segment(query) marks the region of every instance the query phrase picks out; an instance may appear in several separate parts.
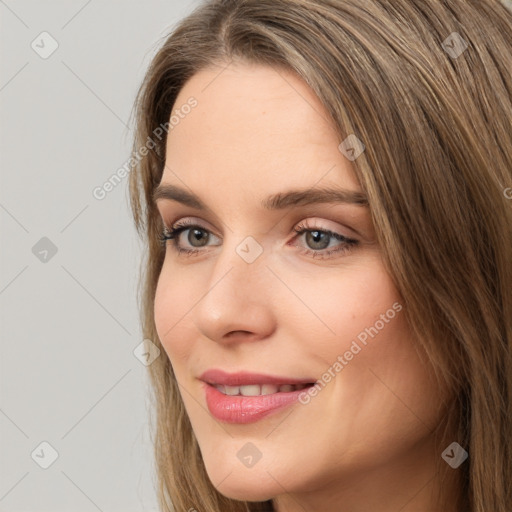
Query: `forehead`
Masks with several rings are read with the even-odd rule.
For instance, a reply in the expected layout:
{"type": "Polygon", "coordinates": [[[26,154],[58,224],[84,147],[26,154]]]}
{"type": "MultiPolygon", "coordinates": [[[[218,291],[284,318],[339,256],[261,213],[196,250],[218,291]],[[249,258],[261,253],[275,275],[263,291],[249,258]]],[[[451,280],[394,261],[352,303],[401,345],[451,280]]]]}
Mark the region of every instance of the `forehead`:
{"type": "Polygon", "coordinates": [[[197,100],[197,105],[187,115],[181,114],[179,122],[169,131],[166,150],[167,160],[162,181],[175,181],[177,175],[195,190],[208,184],[214,186],[228,183],[242,190],[249,190],[261,196],[290,186],[341,185],[348,188],[360,189],[350,162],[339,151],[340,140],[324,106],[307,84],[292,72],[260,65],[233,64],[221,65],[200,71],[188,81],[178,95],[173,110],[173,115],[192,97],[197,100]]]}

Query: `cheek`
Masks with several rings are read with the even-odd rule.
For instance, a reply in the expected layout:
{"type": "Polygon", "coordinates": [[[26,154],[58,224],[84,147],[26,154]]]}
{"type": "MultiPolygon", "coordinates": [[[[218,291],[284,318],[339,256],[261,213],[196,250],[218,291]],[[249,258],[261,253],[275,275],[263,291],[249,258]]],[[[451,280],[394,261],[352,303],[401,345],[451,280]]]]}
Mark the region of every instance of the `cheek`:
{"type": "Polygon", "coordinates": [[[406,319],[404,306],[401,297],[380,260],[376,259],[373,263],[366,265],[360,270],[348,273],[341,289],[330,283],[323,297],[319,297],[321,309],[325,314],[326,321],[336,333],[337,343],[330,337],[330,344],[327,340],[324,348],[335,347],[338,354],[346,354],[352,365],[360,364],[367,368],[372,366],[388,369],[400,369],[403,376],[414,373],[417,366],[421,366],[416,348],[418,348],[413,338],[406,319]]]}
{"type": "Polygon", "coordinates": [[[192,344],[186,341],[190,339],[190,322],[187,322],[187,317],[195,301],[191,300],[190,295],[187,291],[191,288],[189,280],[185,281],[179,279],[179,272],[171,273],[163,269],[160,275],[156,288],[154,306],[154,321],[159,338],[174,367],[175,371],[179,371],[179,363],[187,360],[192,350],[192,344]]]}
{"type": "Polygon", "coordinates": [[[403,335],[405,327],[403,319],[404,314],[400,296],[376,254],[340,272],[338,277],[334,276],[324,279],[317,279],[304,282],[300,293],[304,296],[317,316],[315,331],[310,321],[308,331],[318,333],[314,341],[316,352],[327,356],[324,362],[334,362],[337,356],[351,349],[356,353],[358,349],[354,342],[358,343],[362,351],[374,340],[403,335]]]}
{"type": "Polygon", "coordinates": [[[336,402],[364,417],[370,417],[378,411],[384,419],[391,415],[406,417],[413,416],[403,403],[419,409],[426,422],[436,423],[434,418],[440,397],[427,356],[414,338],[407,322],[405,310],[401,297],[380,260],[376,259],[371,262],[345,270],[339,279],[315,280],[315,285],[303,281],[301,293],[308,298],[311,309],[317,313],[320,320],[309,317],[300,324],[298,331],[305,333],[316,333],[315,336],[302,336],[304,352],[319,371],[320,378],[336,398],[336,402]]]}

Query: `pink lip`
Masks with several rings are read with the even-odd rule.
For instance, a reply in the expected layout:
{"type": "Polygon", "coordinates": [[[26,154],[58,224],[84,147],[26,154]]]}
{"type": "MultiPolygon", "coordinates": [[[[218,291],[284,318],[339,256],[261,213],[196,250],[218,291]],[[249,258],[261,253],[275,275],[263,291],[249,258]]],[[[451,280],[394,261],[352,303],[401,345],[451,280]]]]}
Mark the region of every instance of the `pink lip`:
{"type": "Polygon", "coordinates": [[[280,392],[273,394],[248,397],[244,396],[235,396],[225,395],[215,388],[213,384],[232,386],[238,386],[256,384],[272,384],[276,385],[293,384],[306,384],[315,382],[315,379],[297,379],[259,374],[241,372],[229,374],[221,370],[209,370],[199,377],[203,382],[207,405],[210,412],[216,419],[228,423],[244,424],[257,421],[270,414],[280,410],[298,401],[299,394],[305,390],[299,390],[288,392],[280,392]]]}

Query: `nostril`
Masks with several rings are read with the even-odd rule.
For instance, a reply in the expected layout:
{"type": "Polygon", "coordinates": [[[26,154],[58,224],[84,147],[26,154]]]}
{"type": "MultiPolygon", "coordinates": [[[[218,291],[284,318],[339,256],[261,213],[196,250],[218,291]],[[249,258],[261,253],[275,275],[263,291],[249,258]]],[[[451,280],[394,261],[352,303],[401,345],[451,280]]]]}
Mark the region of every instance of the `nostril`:
{"type": "Polygon", "coordinates": [[[237,331],[232,331],[225,335],[227,337],[231,337],[240,333],[245,334],[253,334],[249,331],[241,330],[235,330],[237,331]]]}

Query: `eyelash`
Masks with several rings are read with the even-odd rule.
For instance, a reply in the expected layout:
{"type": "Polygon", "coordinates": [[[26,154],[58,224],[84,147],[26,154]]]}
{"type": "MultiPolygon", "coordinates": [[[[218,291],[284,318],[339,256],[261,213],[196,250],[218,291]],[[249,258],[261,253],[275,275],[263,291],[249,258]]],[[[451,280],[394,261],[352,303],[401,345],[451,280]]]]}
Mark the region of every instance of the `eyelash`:
{"type": "MultiPolygon", "coordinates": [[[[313,226],[309,226],[305,223],[302,223],[293,229],[296,234],[296,238],[307,232],[319,232],[344,243],[339,248],[332,250],[328,250],[324,249],[320,250],[303,249],[302,254],[312,255],[313,258],[327,259],[333,254],[338,253],[344,254],[350,252],[355,246],[359,245],[359,241],[331,231],[327,229],[323,229],[313,226]]],[[[168,241],[172,241],[171,247],[180,255],[187,256],[192,256],[204,251],[201,249],[184,249],[178,245],[179,235],[184,231],[194,228],[211,234],[210,231],[191,221],[180,221],[171,229],[164,227],[159,237],[160,244],[165,247],[168,241]]]]}

